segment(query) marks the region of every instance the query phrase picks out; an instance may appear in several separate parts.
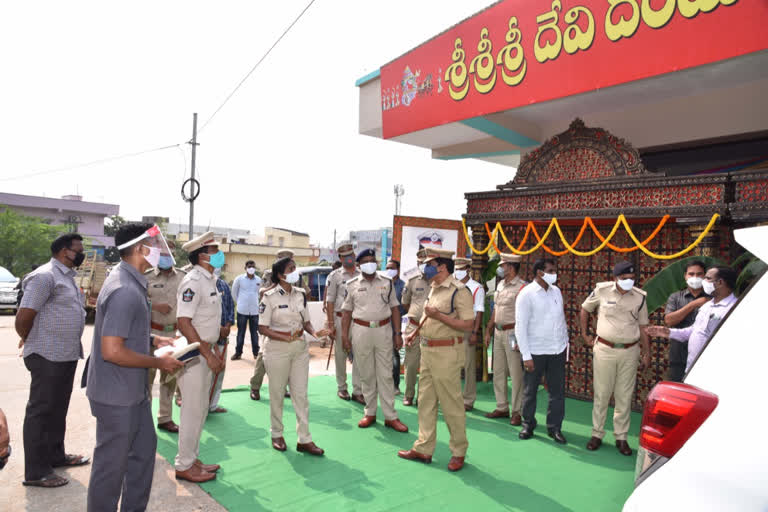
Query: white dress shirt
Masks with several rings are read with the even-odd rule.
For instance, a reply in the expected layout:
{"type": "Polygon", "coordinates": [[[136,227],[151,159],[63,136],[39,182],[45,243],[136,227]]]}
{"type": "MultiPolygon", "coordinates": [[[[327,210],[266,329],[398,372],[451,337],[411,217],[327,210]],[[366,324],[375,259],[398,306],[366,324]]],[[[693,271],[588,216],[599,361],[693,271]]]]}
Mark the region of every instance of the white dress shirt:
{"type": "Polygon", "coordinates": [[[568,344],[569,337],[564,312],[564,304],[561,292],[556,286],[550,285],[545,291],[535,280],[522,289],[516,299],[515,314],[516,319],[515,330],[518,345],[524,361],[531,360],[533,355],[559,354],[565,350],[568,344]]]}
{"type": "Polygon", "coordinates": [[[686,328],[678,329],[670,329],[670,339],[688,342],[688,354],[687,358],[686,371],[690,370],[692,364],[724,317],[737,302],[735,295],[731,294],[717,302],[710,300],[700,307],[693,325],[686,328]]]}
{"type": "Polygon", "coordinates": [[[471,279],[469,279],[465,284],[472,294],[473,296],[473,311],[476,313],[480,312],[484,312],[485,296],[484,289],[480,283],[471,279]]]}
{"type": "Polygon", "coordinates": [[[232,289],[232,295],[237,305],[237,313],[243,315],[247,315],[251,316],[259,314],[259,292],[262,282],[261,278],[255,275],[251,278],[246,274],[240,274],[234,281],[232,289]]]}

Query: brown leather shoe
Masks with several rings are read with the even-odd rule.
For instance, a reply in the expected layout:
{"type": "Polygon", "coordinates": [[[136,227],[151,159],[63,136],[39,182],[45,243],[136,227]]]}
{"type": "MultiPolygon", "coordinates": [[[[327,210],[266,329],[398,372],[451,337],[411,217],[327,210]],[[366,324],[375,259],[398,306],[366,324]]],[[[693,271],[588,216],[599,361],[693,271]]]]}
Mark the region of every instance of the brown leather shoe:
{"type": "Polygon", "coordinates": [[[251,389],[250,396],[251,399],[255,401],[261,400],[260,399],[260,391],[256,389],[251,389]]]}
{"type": "Polygon", "coordinates": [[[296,448],[298,452],[305,452],[315,456],[321,456],[324,454],[324,450],[320,448],[313,442],[307,443],[297,443],[297,448],[296,448]]]}
{"type": "Polygon", "coordinates": [[[464,403],[464,408],[465,412],[468,412],[473,410],[474,409],[473,405],[465,404],[464,403]]]}
{"type": "Polygon", "coordinates": [[[623,455],[627,456],[631,456],[632,454],[632,450],[629,446],[626,440],[617,440],[616,442],[616,446],[619,452],[623,455]]]}
{"type": "Polygon", "coordinates": [[[516,412],[511,415],[510,424],[514,426],[520,426],[522,423],[522,419],[520,413],[516,412]]]}
{"type": "Polygon", "coordinates": [[[404,397],[403,401],[403,405],[406,406],[413,406],[413,397],[404,397]]]}
{"type": "Polygon", "coordinates": [[[397,418],[393,420],[385,420],[385,427],[391,428],[398,432],[404,433],[408,432],[408,427],[404,424],[397,418]]]}
{"type": "Polygon", "coordinates": [[[351,396],[349,394],[347,390],[341,390],[343,391],[338,391],[337,395],[340,399],[348,401],[351,400],[351,396]]]}
{"type": "Polygon", "coordinates": [[[176,471],[175,476],[177,480],[184,480],[196,483],[200,483],[210,481],[216,478],[216,474],[203,471],[200,467],[193,464],[190,468],[184,471],[176,471]]]}
{"type": "Polygon", "coordinates": [[[179,432],[179,428],[177,424],[176,424],[171,420],[166,422],[160,423],[157,424],[157,428],[163,430],[173,433],[177,433],[179,432]]]}
{"type": "Polygon", "coordinates": [[[591,451],[595,451],[600,448],[602,444],[602,440],[599,438],[592,436],[594,437],[591,437],[586,446],[587,449],[591,451]]]}
{"type": "Polygon", "coordinates": [[[432,456],[420,453],[415,450],[411,449],[412,450],[402,450],[398,451],[398,457],[408,460],[412,460],[422,462],[429,465],[432,461],[432,456]]]}
{"type": "Polygon", "coordinates": [[[359,421],[358,426],[360,428],[367,428],[374,424],[376,421],[376,416],[365,416],[359,421]]]}
{"type": "Polygon", "coordinates": [[[285,441],[283,437],[279,437],[277,438],[272,438],[272,447],[276,450],[285,452],[287,448],[285,441]]]}
{"type": "Polygon", "coordinates": [[[367,404],[366,403],[363,395],[361,394],[352,394],[351,397],[352,401],[354,401],[363,405],[367,404]]]}
{"type": "Polygon", "coordinates": [[[209,473],[215,473],[219,470],[221,466],[217,464],[207,464],[201,463],[203,462],[198,459],[197,458],[193,464],[202,470],[209,473]]]}
{"type": "Polygon", "coordinates": [[[497,409],[493,411],[485,414],[485,417],[494,419],[497,418],[507,418],[511,415],[510,414],[508,410],[499,410],[497,409]]]}
{"type": "Polygon", "coordinates": [[[447,467],[449,471],[456,472],[463,468],[464,462],[464,457],[460,457],[452,456],[447,467]]]}

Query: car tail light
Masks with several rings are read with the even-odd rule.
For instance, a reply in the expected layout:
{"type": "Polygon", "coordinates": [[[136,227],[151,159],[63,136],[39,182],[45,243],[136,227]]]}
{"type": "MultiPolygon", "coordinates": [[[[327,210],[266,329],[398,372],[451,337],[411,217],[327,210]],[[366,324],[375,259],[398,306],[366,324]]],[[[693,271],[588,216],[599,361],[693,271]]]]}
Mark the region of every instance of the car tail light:
{"type": "Polygon", "coordinates": [[[654,387],[646,399],[640,433],[638,457],[636,469],[636,486],[651,473],[667,461],[670,457],[674,456],[710,415],[718,404],[718,397],[711,393],[690,385],[672,382],[661,382],[654,387]]]}

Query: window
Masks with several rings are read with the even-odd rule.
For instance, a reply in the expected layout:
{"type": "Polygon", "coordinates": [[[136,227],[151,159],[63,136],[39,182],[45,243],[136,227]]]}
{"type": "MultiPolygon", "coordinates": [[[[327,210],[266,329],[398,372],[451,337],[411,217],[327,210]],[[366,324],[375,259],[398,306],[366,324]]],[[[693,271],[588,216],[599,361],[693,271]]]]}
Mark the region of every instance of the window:
{"type": "Polygon", "coordinates": [[[273,241],[273,235],[268,235],[267,240],[267,244],[268,246],[272,246],[274,242],[273,241]]]}
{"type": "Polygon", "coordinates": [[[285,241],[284,237],[279,237],[279,247],[284,247],[284,243],[285,241]]]}

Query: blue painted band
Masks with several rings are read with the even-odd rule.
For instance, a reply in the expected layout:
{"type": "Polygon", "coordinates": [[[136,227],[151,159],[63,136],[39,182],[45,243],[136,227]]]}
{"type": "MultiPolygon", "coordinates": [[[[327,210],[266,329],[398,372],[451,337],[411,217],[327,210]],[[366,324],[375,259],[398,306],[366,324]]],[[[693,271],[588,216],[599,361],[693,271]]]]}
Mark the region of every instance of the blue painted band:
{"type": "Polygon", "coordinates": [[[508,129],[483,117],[476,117],[460,121],[463,124],[477,130],[488,134],[496,138],[521,147],[530,147],[537,146],[541,143],[524,135],[508,129]]]}
{"type": "Polygon", "coordinates": [[[357,80],[355,83],[355,87],[360,87],[362,85],[379,77],[380,75],[380,69],[378,69],[374,71],[357,80]]]}
{"type": "Polygon", "coordinates": [[[483,158],[500,156],[519,155],[521,151],[517,150],[513,150],[509,151],[503,151],[493,152],[479,153],[459,155],[443,156],[435,157],[436,159],[445,160],[467,159],[470,158],[483,158]]]}

